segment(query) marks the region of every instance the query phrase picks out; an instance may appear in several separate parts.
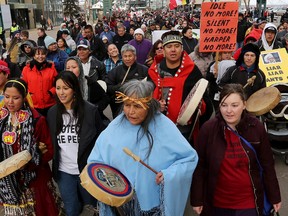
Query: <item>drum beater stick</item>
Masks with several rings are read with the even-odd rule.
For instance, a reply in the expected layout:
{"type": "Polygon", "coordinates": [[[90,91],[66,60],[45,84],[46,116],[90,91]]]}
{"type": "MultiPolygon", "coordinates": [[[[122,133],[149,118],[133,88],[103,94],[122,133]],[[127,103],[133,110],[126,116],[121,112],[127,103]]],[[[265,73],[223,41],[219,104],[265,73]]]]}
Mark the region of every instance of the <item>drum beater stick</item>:
{"type": "Polygon", "coordinates": [[[139,156],[135,155],[131,150],[126,147],[124,147],[123,150],[126,154],[133,158],[134,160],[139,162],[147,168],[156,174],[158,173],[158,172],[148,165],[141,160],[139,156]]]}
{"type": "Polygon", "coordinates": [[[245,89],[248,85],[249,85],[253,86],[254,82],[254,81],[256,78],[255,74],[254,76],[253,76],[247,80],[247,82],[243,88],[245,89]]]}
{"type": "Polygon", "coordinates": [[[124,83],[130,70],[131,66],[129,66],[128,70],[127,70],[123,79],[121,83],[121,85],[124,83]]]}

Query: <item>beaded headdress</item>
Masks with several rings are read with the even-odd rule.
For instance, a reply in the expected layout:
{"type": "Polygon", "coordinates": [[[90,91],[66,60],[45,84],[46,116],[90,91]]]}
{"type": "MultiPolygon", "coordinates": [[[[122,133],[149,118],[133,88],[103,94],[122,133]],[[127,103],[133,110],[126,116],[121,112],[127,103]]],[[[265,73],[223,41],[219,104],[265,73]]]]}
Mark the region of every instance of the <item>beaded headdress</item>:
{"type": "Polygon", "coordinates": [[[182,44],[182,40],[179,32],[177,31],[169,31],[171,32],[164,33],[162,37],[163,45],[164,46],[168,44],[168,43],[172,43],[174,42],[182,44]]]}

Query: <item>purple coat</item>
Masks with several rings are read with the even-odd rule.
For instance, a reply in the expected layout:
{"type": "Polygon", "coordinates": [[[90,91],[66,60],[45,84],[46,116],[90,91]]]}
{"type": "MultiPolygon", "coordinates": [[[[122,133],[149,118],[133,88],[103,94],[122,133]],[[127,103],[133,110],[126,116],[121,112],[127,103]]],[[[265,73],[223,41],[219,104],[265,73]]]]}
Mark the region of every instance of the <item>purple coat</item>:
{"type": "Polygon", "coordinates": [[[147,39],[143,39],[140,43],[138,42],[134,39],[133,39],[127,43],[135,47],[137,56],[137,63],[144,64],[150,51],[152,47],[152,43],[148,40],[147,39]]]}

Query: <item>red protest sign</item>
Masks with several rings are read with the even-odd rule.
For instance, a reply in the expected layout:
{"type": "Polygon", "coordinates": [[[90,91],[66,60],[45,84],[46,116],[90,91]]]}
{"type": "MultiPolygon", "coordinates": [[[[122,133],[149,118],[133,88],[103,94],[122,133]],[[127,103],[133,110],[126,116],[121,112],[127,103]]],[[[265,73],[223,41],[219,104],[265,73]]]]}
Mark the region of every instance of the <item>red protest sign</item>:
{"type": "Polygon", "coordinates": [[[206,52],[229,51],[234,51],[236,48],[237,26],[238,24],[238,2],[202,2],[201,13],[200,40],[200,52],[206,52]]]}

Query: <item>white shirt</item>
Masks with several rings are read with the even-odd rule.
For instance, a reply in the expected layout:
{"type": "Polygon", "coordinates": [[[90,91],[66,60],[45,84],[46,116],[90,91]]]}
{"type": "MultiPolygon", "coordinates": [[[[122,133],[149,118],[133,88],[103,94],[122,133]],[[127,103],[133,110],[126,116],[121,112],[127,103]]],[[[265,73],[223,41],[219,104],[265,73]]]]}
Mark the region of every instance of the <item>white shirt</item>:
{"type": "MultiPolygon", "coordinates": [[[[91,66],[91,61],[92,57],[91,55],[86,63],[82,63],[83,71],[84,72],[84,76],[89,76],[89,74],[91,66]]],[[[87,85],[88,87],[87,79],[85,79],[84,78],[83,83],[84,81],[83,86],[85,86],[84,90],[84,94],[83,96],[84,100],[88,100],[88,89],[87,85]]]]}
{"type": "Polygon", "coordinates": [[[72,110],[67,110],[68,114],[64,114],[62,115],[63,121],[63,127],[61,131],[57,137],[58,144],[60,148],[60,153],[59,170],[69,174],[77,175],[80,174],[77,161],[78,157],[78,149],[79,145],[78,136],[76,132],[76,125],[77,119],[73,117],[72,112],[72,110]]]}

